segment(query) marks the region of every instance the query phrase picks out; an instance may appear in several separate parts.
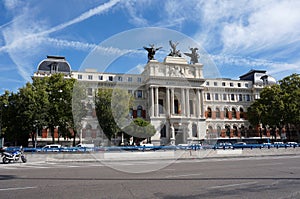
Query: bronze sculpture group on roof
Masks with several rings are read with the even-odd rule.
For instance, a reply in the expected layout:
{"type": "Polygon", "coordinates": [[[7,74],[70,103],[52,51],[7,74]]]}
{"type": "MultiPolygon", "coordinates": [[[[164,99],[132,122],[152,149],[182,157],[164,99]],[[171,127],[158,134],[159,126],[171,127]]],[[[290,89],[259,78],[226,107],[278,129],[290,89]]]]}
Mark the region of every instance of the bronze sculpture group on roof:
{"type": "MultiPolygon", "coordinates": [[[[171,39],[169,42],[170,48],[171,46],[170,53],[169,52],[168,56],[177,57],[181,57],[181,55],[180,50],[178,50],[176,49],[178,44],[179,44],[178,42],[174,43],[171,39]]],[[[183,53],[187,56],[190,57],[190,64],[194,64],[198,63],[199,55],[197,52],[198,48],[190,48],[191,52],[192,53],[183,53]]],[[[154,56],[156,52],[157,51],[161,49],[162,47],[155,48],[154,44],[149,44],[150,47],[146,47],[144,46],[143,48],[148,51],[148,63],[150,60],[154,60],[154,56]]]]}

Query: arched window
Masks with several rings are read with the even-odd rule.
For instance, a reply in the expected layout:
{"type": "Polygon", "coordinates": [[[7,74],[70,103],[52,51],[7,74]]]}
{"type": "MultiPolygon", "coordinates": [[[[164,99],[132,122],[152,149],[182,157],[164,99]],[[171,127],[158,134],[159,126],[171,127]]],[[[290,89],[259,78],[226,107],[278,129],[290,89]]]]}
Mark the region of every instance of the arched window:
{"type": "Polygon", "coordinates": [[[132,117],[133,117],[133,108],[130,108],[129,111],[129,116],[132,117]]]}
{"type": "Polygon", "coordinates": [[[240,108],[240,118],[244,118],[244,112],[243,108],[240,108]]]}
{"type": "Polygon", "coordinates": [[[225,125],[225,130],[226,136],[230,137],[230,125],[225,125]]]}
{"type": "Polygon", "coordinates": [[[194,124],[192,126],[192,137],[197,137],[198,136],[197,133],[197,126],[198,125],[194,124]]]}
{"type": "Polygon", "coordinates": [[[236,118],[236,112],[235,108],[232,108],[232,118],[236,118]]]}
{"type": "Polygon", "coordinates": [[[210,107],[208,107],[207,110],[207,117],[210,118],[212,117],[212,112],[210,107]]]}
{"type": "Polygon", "coordinates": [[[208,126],[207,137],[208,138],[213,138],[213,130],[212,126],[208,126]]]}
{"type": "Polygon", "coordinates": [[[229,116],[228,109],[226,108],[224,108],[224,114],[225,118],[229,118],[229,116]]]}
{"type": "Polygon", "coordinates": [[[216,118],[220,118],[220,109],[218,108],[216,108],[216,118]]]}
{"type": "Polygon", "coordinates": [[[139,105],[137,108],[137,117],[142,117],[142,106],[139,105]]]}
{"type": "Polygon", "coordinates": [[[219,126],[217,126],[217,137],[221,136],[221,127],[219,126]]]}
{"type": "Polygon", "coordinates": [[[166,125],[164,125],[161,129],[160,131],[162,139],[163,138],[167,137],[166,136],[166,125]]]}
{"type": "Polygon", "coordinates": [[[91,138],[92,134],[91,136],[92,128],[93,127],[89,124],[87,124],[85,128],[85,132],[83,136],[85,138],[91,138]]]}
{"type": "Polygon", "coordinates": [[[238,136],[238,130],[237,126],[233,126],[233,134],[234,136],[238,136]]]}

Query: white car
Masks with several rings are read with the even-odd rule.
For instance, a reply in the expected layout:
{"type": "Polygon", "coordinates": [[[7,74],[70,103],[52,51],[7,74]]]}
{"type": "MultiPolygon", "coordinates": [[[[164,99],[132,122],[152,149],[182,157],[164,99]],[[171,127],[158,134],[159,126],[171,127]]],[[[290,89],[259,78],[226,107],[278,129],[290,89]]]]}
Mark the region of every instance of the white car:
{"type": "Polygon", "coordinates": [[[154,145],[149,143],[145,144],[141,144],[138,150],[151,150],[154,148],[151,148],[155,146],[154,145]]]}
{"type": "Polygon", "coordinates": [[[59,152],[62,147],[60,144],[49,144],[51,145],[46,145],[40,149],[37,149],[38,152],[59,152]]]}

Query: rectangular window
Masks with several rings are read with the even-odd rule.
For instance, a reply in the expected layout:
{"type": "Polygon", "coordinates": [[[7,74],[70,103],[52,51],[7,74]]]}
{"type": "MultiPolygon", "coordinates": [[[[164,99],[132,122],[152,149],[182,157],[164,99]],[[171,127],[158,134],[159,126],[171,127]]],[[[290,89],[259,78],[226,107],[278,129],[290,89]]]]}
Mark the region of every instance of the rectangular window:
{"type": "Polygon", "coordinates": [[[137,93],[137,98],[142,98],[142,90],[138,90],[137,93]]]}
{"type": "Polygon", "coordinates": [[[242,94],[239,94],[239,101],[242,101],[242,94]]]}
{"type": "Polygon", "coordinates": [[[241,87],[241,83],[238,83],[238,87],[241,87]]]}
{"type": "Polygon", "coordinates": [[[103,76],[101,75],[99,75],[98,78],[99,80],[103,80],[103,76]]]}
{"type": "Polygon", "coordinates": [[[118,76],[118,81],[121,82],[122,81],[122,77],[120,76],[118,76]]]}
{"type": "Polygon", "coordinates": [[[234,85],[231,81],[230,83],[230,87],[233,87],[234,85]]]}
{"type": "Polygon", "coordinates": [[[92,75],[88,75],[88,79],[91,80],[93,79],[93,76],[92,75]]]}
{"type": "Polygon", "coordinates": [[[234,101],[235,99],[235,95],[233,94],[231,94],[231,101],[234,101]]]}
{"type": "Polygon", "coordinates": [[[209,86],[209,82],[207,80],[206,85],[209,86]]]}
{"type": "Polygon", "coordinates": [[[214,82],[214,86],[218,86],[218,82],[214,82]]]}
{"type": "Polygon", "coordinates": [[[164,108],[163,105],[164,107],[163,100],[163,99],[159,99],[159,113],[162,114],[164,113],[164,108]]]}
{"type": "Polygon", "coordinates": [[[247,83],[245,83],[245,87],[247,87],[248,89],[249,85],[248,83],[247,83]]]}
{"type": "Polygon", "coordinates": [[[218,101],[219,100],[219,96],[216,92],[215,96],[215,100],[218,101]]]}
{"type": "Polygon", "coordinates": [[[132,82],[132,77],[128,77],[128,82],[132,82]]]}
{"type": "Polygon", "coordinates": [[[82,79],[82,75],[80,73],[78,76],[78,79],[82,79]]]}
{"type": "Polygon", "coordinates": [[[109,76],[108,79],[109,81],[113,81],[113,76],[109,76]]]}
{"type": "Polygon", "coordinates": [[[226,86],[226,83],[224,82],[222,82],[222,86],[226,86]]]}
{"type": "Polygon", "coordinates": [[[138,81],[139,83],[143,81],[142,80],[139,76],[137,79],[137,83],[138,81]]]}
{"type": "Polygon", "coordinates": [[[93,89],[92,88],[88,88],[88,96],[92,96],[93,94],[93,89]]]}
{"type": "Polygon", "coordinates": [[[248,93],[246,96],[246,100],[248,101],[252,100],[250,98],[250,95],[248,93]]]}
{"type": "Polygon", "coordinates": [[[207,93],[207,100],[211,100],[211,98],[210,93],[207,93]]]}
{"type": "Polygon", "coordinates": [[[195,114],[194,113],[193,100],[189,100],[190,112],[191,115],[195,114]]]}
{"type": "Polygon", "coordinates": [[[223,94],[223,100],[227,100],[227,94],[223,94]]]}

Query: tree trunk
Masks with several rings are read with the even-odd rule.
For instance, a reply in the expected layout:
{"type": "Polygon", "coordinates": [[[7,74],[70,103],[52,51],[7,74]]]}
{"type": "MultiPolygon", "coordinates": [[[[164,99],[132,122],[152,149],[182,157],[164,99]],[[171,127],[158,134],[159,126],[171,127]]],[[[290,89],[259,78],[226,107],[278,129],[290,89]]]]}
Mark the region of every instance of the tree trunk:
{"type": "Polygon", "coordinates": [[[74,135],[73,138],[73,147],[77,146],[76,145],[76,139],[77,131],[75,130],[73,130],[74,135]]]}

